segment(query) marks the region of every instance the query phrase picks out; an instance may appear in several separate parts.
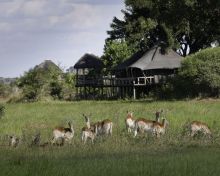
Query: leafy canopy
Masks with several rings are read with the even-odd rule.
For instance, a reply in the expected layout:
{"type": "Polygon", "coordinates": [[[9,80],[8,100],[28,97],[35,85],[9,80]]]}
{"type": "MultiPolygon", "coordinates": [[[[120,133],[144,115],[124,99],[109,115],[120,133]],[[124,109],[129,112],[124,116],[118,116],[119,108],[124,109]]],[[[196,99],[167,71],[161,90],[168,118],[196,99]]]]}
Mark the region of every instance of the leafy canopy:
{"type": "Polygon", "coordinates": [[[104,54],[101,59],[102,59],[105,66],[107,70],[106,70],[107,72],[113,67],[124,61],[124,60],[132,55],[132,52],[131,47],[130,49],[128,45],[125,41],[115,40],[113,41],[107,41],[104,50],[104,54]]]}
{"type": "Polygon", "coordinates": [[[123,21],[115,17],[111,25],[111,30],[108,32],[109,36],[108,40],[124,39],[131,48],[137,51],[140,50],[147,50],[156,44],[160,44],[165,48],[180,48],[181,55],[186,56],[188,47],[190,49],[190,53],[194,53],[202,49],[210,46],[210,43],[216,40],[220,41],[220,0],[156,0],[125,0],[125,10],[121,10],[124,15],[123,21]]]}

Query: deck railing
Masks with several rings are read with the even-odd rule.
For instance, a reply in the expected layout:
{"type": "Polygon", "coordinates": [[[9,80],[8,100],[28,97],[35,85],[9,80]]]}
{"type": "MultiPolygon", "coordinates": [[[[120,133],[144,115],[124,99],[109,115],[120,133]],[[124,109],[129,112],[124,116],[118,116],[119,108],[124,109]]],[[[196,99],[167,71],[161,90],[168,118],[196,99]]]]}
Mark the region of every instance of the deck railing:
{"type": "Polygon", "coordinates": [[[100,77],[96,77],[79,76],[76,80],[76,86],[80,87],[81,86],[102,86],[109,87],[126,86],[142,86],[149,85],[154,83],[154,77],[152,76],[145,77],[125,78],[119,78],[106,76],[100,77]]]}

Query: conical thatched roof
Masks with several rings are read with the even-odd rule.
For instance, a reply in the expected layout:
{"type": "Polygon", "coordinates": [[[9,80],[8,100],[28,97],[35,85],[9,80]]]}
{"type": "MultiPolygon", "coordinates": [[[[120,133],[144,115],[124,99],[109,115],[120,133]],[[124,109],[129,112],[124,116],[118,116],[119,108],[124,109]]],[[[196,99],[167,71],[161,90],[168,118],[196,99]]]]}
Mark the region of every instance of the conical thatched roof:
{"type": "Polygon", "coordinates": [[[44,62],[40,63],[40,64],[35,66],[34,69],[36,70],[41,69],[47,71],[52,69],[62,72],[62,70],[54,63],[50,60],[45,60],[44,62]]]}
{"type": "Polygon", "coordinates": [[[128,68],[138,68],[142,70],[164,69],[173,69],[178,68],[182,65],[181,64],[182,57],[172,50],[170,50],[165,54],[162,52],[160,47],[155,47],[144,53],[140,52],[139,52],[133,55],[131,58],[120,64],[114,69],[119,70],[120,70],[128,68]]]}
{"type": "Polygon", "coordinates": [[[75,69],[92,68],[97,69],[99,70],[102,69],[104,65],[102,61],[96,56],[95,55],[86,53],[86,54],[82,56],[79,60],[74,66],[75,69]]]}

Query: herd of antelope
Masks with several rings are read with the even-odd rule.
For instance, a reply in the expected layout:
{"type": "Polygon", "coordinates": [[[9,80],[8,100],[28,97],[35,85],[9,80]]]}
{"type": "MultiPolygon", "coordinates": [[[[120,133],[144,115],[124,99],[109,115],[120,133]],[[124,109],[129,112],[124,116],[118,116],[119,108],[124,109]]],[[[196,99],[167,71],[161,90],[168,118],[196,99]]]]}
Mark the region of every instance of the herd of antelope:
{"type": "MultiPolygon", "coordinates": [[[[136,119],[133,116],[133,112],[127,112],[127,116],[125,119],[125,123],[126,129],[128,133],[133,133],[135,138],[139,132],[141,134],[149,134],[158,138],[165,134],[168,125],[168,121],[164,117],[160,122],[161,115],[164,111],[162,110],[155,112],[155,120],[149,120],[144,118],[140,118],[136,119]]],[[[85,122],[85,126],[81,129],[81,141],[85,144],[89,138],[93,144],[95,138],[99,136],[111,136],[113,128],[113,122],[108,119],[92,123],[91,124],[90,119],[91,115],[87,115],[83,114],[85,122]]],[[[39,133],[33,137],[31,145],[45,146],[49,144],[58,145],[62,145],[65,143],[71,143],[74,136],[74,129],[72,123],[69,122],[67,128],[63,127],[58,127],[54,128],[52,133],[53,137],[51,141],[40,145],[40,133],[39,133]]],[[[206,136],[211,137],[212,135],[211,131],[207,124],[199,121],[193,121],[184,127],[187,131],[189,136],[193,137],[199,133],[201,133],[206,136]]],[[[10,140],[9,145],[15,148],[19,143],[19,138],[15,136],[9,136],[10,140]]]]}

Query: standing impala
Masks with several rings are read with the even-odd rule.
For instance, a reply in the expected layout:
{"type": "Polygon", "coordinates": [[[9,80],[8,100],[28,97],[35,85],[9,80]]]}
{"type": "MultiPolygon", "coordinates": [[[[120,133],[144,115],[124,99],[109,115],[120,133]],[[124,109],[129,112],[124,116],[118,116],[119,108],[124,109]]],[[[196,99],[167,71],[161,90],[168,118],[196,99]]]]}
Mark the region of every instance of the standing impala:
{"type": "Polygon", "coordinates": [[[96,135],[112,135],[113,122],[111,120],[107,119],[100,121],[99,121],[95,123],[90,123],[90,119],[87,115],[86,117],[83,113],[83,115],[85,118],[86,124],[88,129],[92,129],[90,130],[96,133],[96,135]]]}
{"type": "Polygon", "coordinates": [[[53,144],[60,140],[61,139],[63,139],[65,141],[71,141],[71,139],[72,139],[74,135],[74,131],[73,126],[70,121],[69,123],[68,121],[68,124],[69,128],[60,127],[56,127],[53,131],[53,137],[52,142],[53,144]]]}
{"type": "Polygon", "coordinates": [[[156,111],[155,113],[156,121],[159,122],[160,120],[161,115],[163,112],[163,110],[159,110],[161,111],[156,111]]]}
{"type": "Polygon", "coordinates": [[[95,130],[93,131],[91,128],[85,127],[82,128],[82,132],[81,139],[84,144],[85,144],[88,138],[91,139],[92,143],[95,143],[93,142],[96,136],[97,130],[97,126],[95,126],[95,130]]]}
{"type": "Polygon", "coordinates": [[[138,132],[144,133],[142,132],[151,133],[152,133],[153,125],[155,122],[156,121],[149,120],[142,118],[140,118],[136,120],[135,123],[134,136],[135,138],[138,132]]]}
{"type": "Polygon", "coordinates": [[[152,131],[153,135],[157,136],[155,137],[160,137],[160,136],[165,134],[165,131],[168,123],[164,117],[162,120],[162,123],[156,122],[153,124],[153,128],[152,131]]]}
{"type": "Polygon", "coordinates": [[[133,117],[133,112],[127,112],[127,116],[125,120],[125,122],[126,128],[129,134],[133,129],[134,131],[135,125],[135,119],[133,117]]]}
{"type": "Polygon", "coordinates": [[[100,121],[99,121],[94,124],[95,125],[97,126],[97,134],[100,135],[112,135],[113,122],[111,120],[107,119],[104,120],[100,121]]]}
{"type": "Polygon", "coordinates": [[[201,132],[205,135],[208,135],[210,138],[212,135],[211,130],[209,128],[207,124],[199,121],[192,121],[189,126],[190,134],[191,137],[193,137],[200,132],[201,132]]]}
{"type": "Polygon", "coordinates": [[[135,127],[134,136],[135,138],[138,132],[142,132],[143,134],[143,132],[152,134],[157,136],[158,138],[159,136],[160,135],[165,133],[166,125],[167,127],[167,122],[164,118],[162,121],[162,123],[156,122],[158,121],[149,120],[142,118],[135,120],[135,127]]]}
{"type": "Polygon", "coordinates": [[[85,144],[88,138],[91,139],[92,142],[92,144],[96,136],[97,132],[97,126],[95,125],[91,125],[90,122],[90,118],[84,114],[83,115],[85,119],[86,125],[86,126],[82,128],[82,132],[81,137],[82,142],[85,144]]]}

